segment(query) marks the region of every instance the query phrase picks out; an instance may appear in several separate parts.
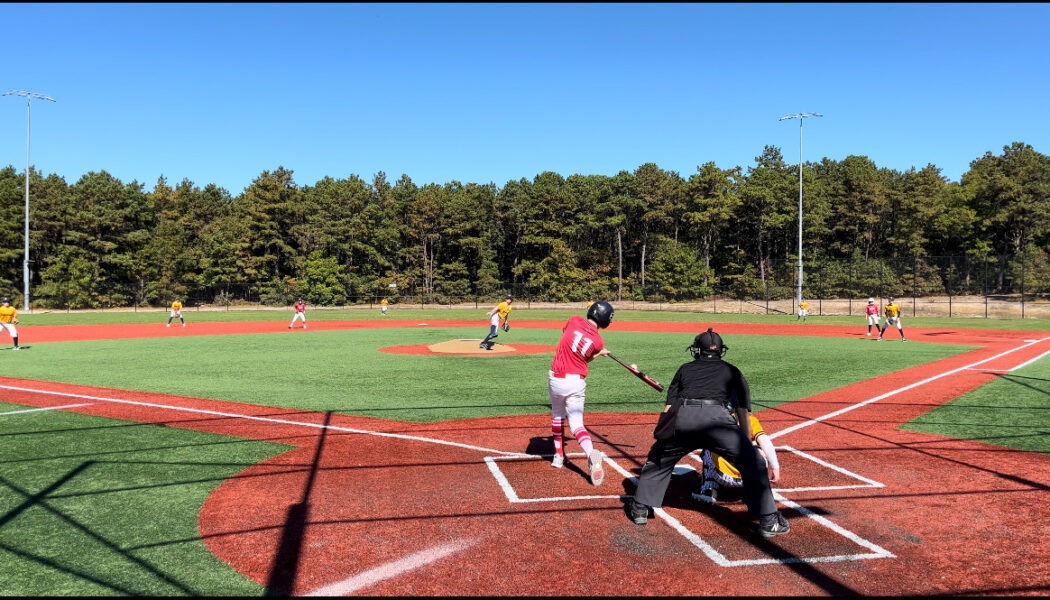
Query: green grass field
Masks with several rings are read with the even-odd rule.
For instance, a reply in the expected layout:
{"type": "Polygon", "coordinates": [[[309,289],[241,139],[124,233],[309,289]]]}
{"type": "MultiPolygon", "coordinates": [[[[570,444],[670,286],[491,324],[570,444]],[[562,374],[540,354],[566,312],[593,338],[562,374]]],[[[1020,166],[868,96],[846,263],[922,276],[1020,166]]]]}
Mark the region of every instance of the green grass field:
{"type": "MultiPolygon", "coordinates": [[[[271,406],[362,415],[421,422],[487,416],[546,413],[549,409],[546,384],[551,354],[507,356],[421,356],[377,352],[378,348],[396,345],[431,344],[452,339],[481,337],[478,329],[429,327],[420,329],[377,329],[330,331],[299,331],[262,334],[115,340],[37,344],[28,352],[5,354],[4,372],[7,376],[226,400],[271,406]]],[[[970,347],[935,344],[864,344],[856,339],[734,335],[725,337],[731,352],[725,358],[740,367],[749,381],[756,406],[769,407],[970,349],[970,347]]],[[[605,331],[606,345],[622,359],[636,364],[666,386],[679,366],[691,358],[686,349],[694,337],[690,334],[619,332],[605,331]]],[[[594,360],[588,380],[588,408],[594,411],[658,412],[666,399],[609,359],[594,360]]],[[[555,345],[560,331],[517,328],[497,341],[555,345]]]]}
{"type": "MultiPolygon", "coordinates": [[[[227,477],[289,448],[284,445],[56,411],[13,413],[29,407],[0,402],[0,595],[158,595],[171,596],[262,595],[267,592],[211,555],[199,538],[196,517],[207,495],[227,477]]],[[[546,376],[551,354],[504,356],[414,356],[377,352],[380,347],[479,337],[485,333],[484,311],[397,310],[391,317],[438,321],[478,317],[479,326],[325,331],[32,344],[30,352],[2,353],[2,375],[200,397],[256,404],[423,422],[471,417],[547,413],[546,376]]],[[[727,360],[739,366],[750,381],[756,409],[770,407],[872,377],[967,351],[970,347],[915,342],[870,344],[851,338],[726,335],[727,360]]],[[[909,422],[904,428],[1050,454],[1050,363],[1043,359],[909,422]]],[[[621,332],[612,328],[604,333],[608,347],[621,358],[635,363],[666,385],[688,356],[692,334],[621,332]]],[[[587,404],[591,412],[657,412],[665,399],[609,359],[592,362],[587,404]]],[[[165,322],[167,313],[122,313],[40,314],[22,318],[26,340],[31,340],[32,324],[165,322]]],[[[187,321],[289,321],[290,311],[187,312],[187,321]]],[[[699,323],[736,322],[734,316],[618,311],[618,321],[686,321],[699,323]]],[[[518,328],[496,341],[555,345],[559,331],[518,328]]],[[[380,319],[378,312],[315,310],[311,319],[380,319]]],[[[574,311],[518,311],[517,319],[562,320],[574,311]]],[[[993,321],[956,319],[938,326],[975,328],[993,321]]],[[[750,322],[793,323],[793,317],[749,317],[750,322]]],[[[1012,321],[1007,328],[1037,330],[1044,323],[1012,321]]],[[[856,318],[843,321],[863,327],[856,318]]]]}

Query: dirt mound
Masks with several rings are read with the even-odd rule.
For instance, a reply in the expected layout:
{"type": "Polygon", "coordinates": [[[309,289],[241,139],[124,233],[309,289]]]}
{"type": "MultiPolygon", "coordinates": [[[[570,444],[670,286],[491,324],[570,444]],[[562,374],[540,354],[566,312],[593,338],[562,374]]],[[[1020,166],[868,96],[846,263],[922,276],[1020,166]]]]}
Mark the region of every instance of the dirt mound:
{"type": "Polygon", "coordinates": [[[430,351],[437,353],[472,354],[490,354],[515,352],[515,348],[504,344],[496,343],[491,350],[487,350],[480,348],[481,339],[471,340],[456,339],[427,346],[430,351]]]}

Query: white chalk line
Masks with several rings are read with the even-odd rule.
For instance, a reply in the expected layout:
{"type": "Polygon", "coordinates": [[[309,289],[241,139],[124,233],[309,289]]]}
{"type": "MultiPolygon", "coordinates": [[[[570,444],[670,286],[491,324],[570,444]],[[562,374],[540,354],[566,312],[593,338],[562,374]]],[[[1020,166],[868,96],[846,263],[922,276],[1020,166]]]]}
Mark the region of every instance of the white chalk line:
{"type": "Polygon", "coordinates": [[[509,456],[529,456],[523,453],[503,451],[472,445],[418,436],[373,431],[322,424],[316,424],[283,419],[247,415],[145,402],[46,390],[0,385],[0,389],[60,396],[155,408],[235,419],[242,419],[319,429],[326,429],[343,432],[416,441],[456,447],[487,453],[509,456]]]}
{"type": "Polygon", "coordinates": [[[86,406],[90,406],[90,403],[82,403],[80,404],[74,404],[50,407],[19,410],[8,411],[0,412],[0,416],[19,414],[31,413],[43,411],[59,410],[69,408],[86,406]]]}
{"type": "Polygon", "coordinates": [[[431,547],[414,553],[363,572],[341,581],[326,585],[306,594],[311,597],[322,596],[343,596],[371,586],[382,581],[396,577],[430,564],[450,555],[466,549],[475,544],[475,540],[459,540],[452,542],[431,547]]]}
{"type": "MultiPolygon", "coordinates": [[[[854,561],[884,558],[895,558],[894,554],[794,502],[782,497],[781,493],[884,487],[884,484],[862,476],[789,446],[780,446],[776,448],[788,451],[864,483],[860,485],[829,486],[774,490],[774,499],[796,510],[801,514],[860,546],[873,551],[872,553],[858,553],[827,556],[730,560],[662,508],[655,508],[654,513],[719,566],[728,567],[755,566],[773,564],[819,563],[854,561]]],[[[553,455],[532,455],[524,457],[486,457],[485,461],[506,496],[511,503],[603,499],[625,499],[629,495],[552,497],[521,499],[499,467],[496,461],[513,460],[546,459],[553,455]]],[[[605,461],[628,481],[637,486],[638,478],[606,455],[605,461]]],[[[689,453],[694,460],[701,461],[695,453],[689,453]]],[[[681,465],[687,470],[697,470],[689,465],[681,465]]]]}
{"type": "Polygon", "coordinates": [[[966,370],[1026,348],[1038,343],[1050,340],[1050,336],[1016,347],[998,354],[958,368],[952,369],[866,400],[792,426],[769,435],[773,439],[832,418],[836,417],[851,411],[915,388],[944,377],[966,370]]]}

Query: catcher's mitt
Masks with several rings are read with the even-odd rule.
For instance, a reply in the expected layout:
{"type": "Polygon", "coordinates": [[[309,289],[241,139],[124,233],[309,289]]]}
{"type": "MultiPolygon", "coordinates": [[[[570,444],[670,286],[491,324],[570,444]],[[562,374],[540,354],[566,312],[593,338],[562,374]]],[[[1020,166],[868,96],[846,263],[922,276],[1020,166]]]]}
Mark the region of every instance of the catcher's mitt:
{"type": "Polygon", "coordinates": [[[509,325],[508,323],[504,323],[502,326],[503,331],[505,332],[509,332],[509,325]]]}

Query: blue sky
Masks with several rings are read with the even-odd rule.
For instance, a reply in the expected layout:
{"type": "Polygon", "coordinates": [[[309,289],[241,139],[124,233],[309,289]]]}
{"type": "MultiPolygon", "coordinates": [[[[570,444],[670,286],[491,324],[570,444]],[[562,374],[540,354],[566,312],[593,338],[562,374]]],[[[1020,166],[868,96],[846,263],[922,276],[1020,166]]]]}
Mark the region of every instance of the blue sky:
{"type": "MultiPolygon", "coordinates": [[[[454,181],[503,184],[547,172],[613,175],[649,162],[687,177],[709,160],[723,168],[752,166],[765,145],[780,146],[789,165],[799,161],[799,120],[777,122],[783,115],[815,111],[825,116],[804,120],[803,157],[807,162],[862,154],[881,166],[902,171],[934,164],[956,182],[974,160],[1018,140],[1050,154],[1050,4],[473,4],[6,4],[2,5],[7,55],[0,77],[0,93],[13,89],[43,93],[58,102],[32,102],[31,163],[39,171],[61,175],[71,184],[90,171],[105,170],[125,182],[139,181],[149,192],[162,174],[173,185],[186,178],[201,187],[212,182],[237,195],[266,169],[290,168],[299,186],[356,174],[368,181],[381,170],[392,183],[404,172],[418,184],[454,181]]],[[[26,101],[9,95],[0,99],[0,165],[25,169],[26,101]]]]}

